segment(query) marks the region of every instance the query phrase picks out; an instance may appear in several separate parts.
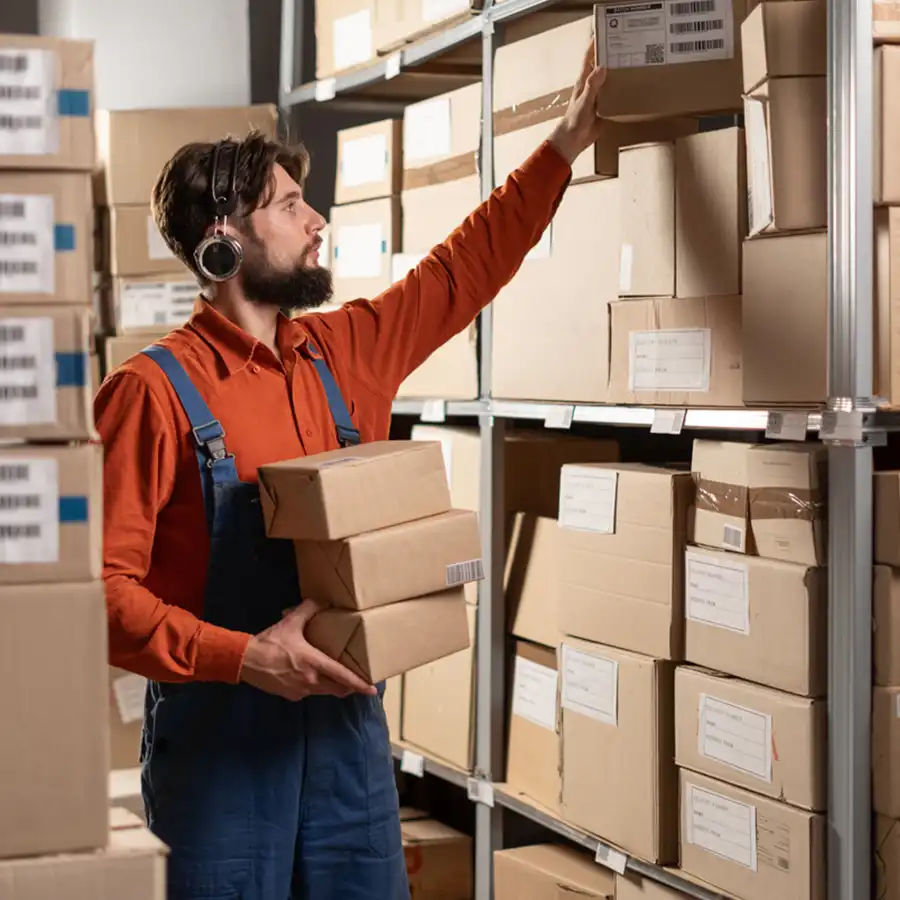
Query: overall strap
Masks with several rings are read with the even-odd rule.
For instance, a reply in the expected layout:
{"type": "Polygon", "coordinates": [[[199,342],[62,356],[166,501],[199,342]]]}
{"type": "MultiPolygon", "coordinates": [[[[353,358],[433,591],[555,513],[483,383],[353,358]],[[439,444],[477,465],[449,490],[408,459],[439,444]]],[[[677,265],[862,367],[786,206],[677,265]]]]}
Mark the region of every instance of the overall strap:
{"type": "MultiPolygon", "coordinates": [[[[343,448],[360,444],[360,433],[353,424],[348,408],[337,383],[326,361],[319,356],[312,359],[325,392],[331,415],[335,425],[339,445],[343,448]]],[[[318,354],[319,350],[312,342],[310,346],[314,353],[318,354]]]]}

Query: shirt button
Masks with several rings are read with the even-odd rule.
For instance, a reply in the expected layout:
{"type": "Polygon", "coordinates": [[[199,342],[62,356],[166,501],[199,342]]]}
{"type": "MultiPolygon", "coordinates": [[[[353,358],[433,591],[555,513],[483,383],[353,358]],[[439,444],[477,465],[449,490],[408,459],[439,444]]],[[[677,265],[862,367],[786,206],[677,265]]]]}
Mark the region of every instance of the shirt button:
{"type": "Polygon", "coordinates": [[[254,364],[251,366],[251,370],[254,374],[258,374],[260,372],[260,368],[258,365],[254,364]]]}
{"type": "Polygon", "coordinates": [[[306,429],[306,435],[308,436],[312,436],[312,432],[311,429],[306,429]]]}

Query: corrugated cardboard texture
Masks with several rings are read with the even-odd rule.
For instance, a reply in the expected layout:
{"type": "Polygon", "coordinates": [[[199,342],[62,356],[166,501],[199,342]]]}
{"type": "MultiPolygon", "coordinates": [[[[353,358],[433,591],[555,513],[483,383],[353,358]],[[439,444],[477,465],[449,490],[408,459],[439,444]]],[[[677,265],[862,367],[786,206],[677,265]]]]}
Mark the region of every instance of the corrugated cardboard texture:
{"type": "Polygon", "coordinates": [[[547,844],[497,851],[494,855],[494,900],[562,900],[569,897],[589,898],[593,900],[612,900],[616,897],[614,873],[597,865],[588,854],[566,847],[547,844]]]}
{"type": "Polygon", "coordinates": [[[169,333],[164,331],[136,336],[116,336],[105,338],[103,342],[105,371],[107,374],[144,349],[169,333]]]}
{"type": "MultiPolygon", "coordinates": [[[[77,41],[27,35],[3,34],[2,41],[4,54],[11,53],[17,60],[16,51],[23,50],[43,51],[49,55],[49,69],[53,74],[53,82],[45,85],[42,97],[48,109],[64,107],[67,113],[44,119],[44,127],[58,129],[58,144],[55,150],[48,153],[20,153],[0,155],[0,169],[40,169],[93,171],[95,164],[95,148],[92,119],[94,111],[94,86],[93,41],[77,41]]],[[[36,81],[29,76],[29,84],[35,85],[36,81]]]]}
{"type": "Polygon", "coordinates": [[[822,900],[825,896],[826,824],[824,815],[810,813],[681,769],[681,866],[686,872],[746,900],[770,900],[774,898],[796,898],[800,900],[822,900]],[[735,845],[741,838],[753,840],[750,845],[742,844],[747,858],[754,860],[753,869],[703,847],[701,841],[723,847],[729,838],[735,845]],[[736,803],[742,815],[735,817],[741,828],[729,829],[728,809],[720,810],[725,819],[718,819],[716,805],[736,803]],[[728,837],[718,838],[722,832],[728,837]]]}
{"type": "Polygon", "coordinates": [[[900,471],[875,472],[874,479],[875,534],[875,562],[900,568],[900,471]]]}
{"type": "Polygon", "coordinates": [[[873,808],[875,812],[893,819],[900,819],[900,774],[897,770],[897,759],[900,754],[900,687],[875,687],[873,691],[872,722],[872,786],[873,808]]]}
{"type": "Polygon", "coordinates": [[[875,816],[874,846],[873,851],[876,886],[874,895],[877,900],[898,900],[900,896],[900,822],[880,816],[875,816]]]}
{"type": "Polygon", "coordinates": [[[215,142],[229,137],[240,139],[256,129],[271,139],[277,134],[277,111],[273,104],[260,104],[248,107],[179,108],[169,109],[98,111],[96,118],[97,145],[101,170],[95,182],[95,199],[98,205],[144,205],[149,204],[153,187],[162,169],[178,149],[191,142],[215,142]]]}
{"type": "Polygon", "coordinates": [[[3,197],[3,216],[0,220],[0,231],[4,236],[4,242],[0,247],[0,265],[6,274],[7,264],[18,263],[22,266],[34,266],[25,274],[14,267],[0,290],[0,304],[66,304],[89,305],[91,301],[92,250],[94,226],[90,174],[78,172],[0,172],[0,193],[3,197]],[[46,259],[52,259],[52,271],[48,271],[46,259]],[[49,197],[50,210],[43,211],[49,197]]]}
{"type": "Polygon", "coordinates": [[[462,587],[444,592],[362,611],[329,609],[315,616],[305,631],[310,643],[372,684],[469,648],[465,600],[462,587]]]}
{"type": "Polygon", "coordinates": [[[469,648],[409,672],[404,676],[404,691],[402,732],[404,740],[434,756],[466,770],[471,770],[473,762],[474,681],[475,633],[476,611],[471,604],[467,610],[470,639],[469,648]]]}
{"type": "Polygon", "coordinates": [[[118,334],[134,334],[155,336],[162,330],[170,330],[184,324],[193,313],[200,289],[193,275],[184,269],[176,273],[139,276],[115,277],[105,284],[103,294],[103,314],[106,325],[118,334]]]}
{"type": "Polygon", "coordinates": [[[446,512],[451,506],[447,476],[440,443],[413,441],[379,441],[264,466],[259,471],[262,507],[269,537],[303,540],[336,540],[446,512]]]}
{"type": "Polygon", "coordinates": [[[826,691],[826,631],[827,609],[824,570],[752,557],[690,548],[687,573],[685,655],[689,662],[803,696],[822,697],[826,691]],[[746,634],[722,612],[727,609],[732,616],[737,610],[748,624],[746,634]],[[692,577],[690,557],[699,557],[703,570],[692,577]],[[716,574],[722,578],[721,585],[716,585],[716,574]],[[698,598],[692,612],[692,596],[698,598]],[[719,619],[723,624],[714,624],[710,619],[719,619]]]}
{"type": "Polygon", "coordinates": [[[900,577],[900,573],[890,567],[877,565],[874,570],[873,615],[874,621],[873,644],[874,666],[874,683],[883,686],[900,686],[900,577]]]}
{"type": "MultiPolygon", "coordinates": [[[[0,858],[94,850],[106,846],[108,827],[108,695],[106,603],[102,583],[0,588],[0,704],[7,724],[0,747],[0,858]]],[[[7,897],[24,896],[14,893],[7,874],[7,897]]],[[[0,896],[4,896],[4,875],[0,867],[0,896]]]]}
{"type": "Polygon", "coordinates": [[[874,156],[873,188],[875,203],[900,203],[900,134],[900,93],[897,88],[900,78],[900,46],[882,46],[875,49],[875,60],[873,86],[874,106],[873,134],[874,156]]]}
{"type": "Polygon", "coordinates": [[[373,28],[374,24],[374,0],[315,0],[315,11],[316,78],[321,79],[332,75],[337,71],[353,68],[375,57],[373,28]]]}
{"type": "Polygon", "coordinates": [[[8,445],[0,449],[0,585],[76,582],[91,582],[101,577],[103,512],[102,474],[103,454],[100,444],[63,446],[38,446],[8,445]]]}
{"type": "Polygon", "coordinates": [[[827,715],[825,702],[800,697],[701,669],[678,667],[675,678],[676,763],[680,766],[806,809],[823,811],[827,802],[827,715]]]}
{"type": "Polygon", "coordinates": [[[605,646],[567,638],[561,659],[562,679],[562,816],[567,820],[641,858],[662,863],[674,863],[677,859],[677,780],[674,762],[673,664],[605,646]],[[617,671],[614,699],[615,715],[613,724],[567,708],[567,685],[572,674],[566,667],[567,648],[615,664],[617,671]]]}
{"type": "Polygon", "coordinates": [[[619,216],[620,180],[611,179],[572,186],[565,194],[548,232],[508,286],[501,291],[493,306],[492,390],[495,397],[571,402],[603,402],[607,401],[609,321],[608,302],[616,298],[619,281],[619,216]]]}
{"type": "Polygon", "coordinates": [[[609,402],[658,406],[735,408],[743,406],[743,381],[740,296],[718,296],[690,299],[656,298],[628,299],[610,304],[611,321],[609,402]]]}
{"type": "Polygon", "coordinates": [[[684,562],[689,508],[694,493],[691,474],[636,464],[600,464],[584,468],[616,472],[615,532],[608,534],[562,527],[559,540],[560,599],[559,626],[564,633],[665,659],[682,659],[684,647],[684,562]]]}
{"type": "Polygon", "coordinates": [[[754,553],[749,525],[749,454],[755,445],[729,441],[722,442],[696,439],[693,443],[691,468],[696,484],[691,540],[696,544],[739,552],[754,553]]]}
{"type": "Polygon", "coordinates": [[[397,675],[387,680],[384,694],[382,699],[389,730],[389,735],[392,742],[399,742],[402,738],[402,712],[403,690],[403,675],[397,675]]]}
{"type": "Polygon", "coordinates": [[[167,247],[154,222],[150,207],[146,206],[120,206],[100,210],[101,218],[101,236],[102,270],[118,276],[136,276],[156,274],[177,274],[188,280],[193,280],[193,275],[167,247]]]}
{"type": "Polygon", "coordinates": [[[365,533],[339,541],[325,542],[297,541],[296,552],[302,595],[346,609],[366,609],[441,591],[478,579],[484,570],[481,564],[481,541],[477,515],[472,511],[452,510],[446,513],[365,533]]]}
{"type": "Polygon", "coordinates": [[[338,131],[337,136],[338,157],[335,190],[335,201],[337,205],[399,194],[402,175],[402,119],[375,122],[338,131]]]}
{"type": "Polygon", "coordinates": [[[824,402],[827,392],[827,234],[780,235],[772,239],[746,241],[744,245],[743,354],[744,376],[744,401],[749,404],[789,404],[808,405],[824,402]]]}
{"type": "Polygon", "coordinates": [[[471,838],[436,820],[418,818],[405,821],[401,824],[403,847],[411,893],[417,900],[468,900],[472,897],[473,880],[472,842],[471,838]]]}

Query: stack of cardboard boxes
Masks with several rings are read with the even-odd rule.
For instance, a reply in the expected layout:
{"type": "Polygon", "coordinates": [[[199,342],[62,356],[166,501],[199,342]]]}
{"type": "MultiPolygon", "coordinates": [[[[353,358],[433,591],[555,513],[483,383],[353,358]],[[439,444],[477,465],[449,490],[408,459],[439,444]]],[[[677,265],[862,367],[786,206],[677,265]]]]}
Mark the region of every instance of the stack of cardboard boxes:
{"type": "Polygon", "coordinates": [[[94,165],[92,44],[0,35],[0,92],[5,106],[0,121],[0,433],[0,617],[0,702],[7,725],[0,752],[0,880],[10,900],[36,900],[61,885],[87,890],[99,900],[120,896],[126,878],[132,895],[154,897],[164,890],[163,847],[129,820],[111,830],[107,787],[108,759],[106,608],[102,581],[102,448],[96,443],[91,412],[91,171],[94,165]]]}
{"type": "Polygon", "coordinates": [[[471,900],[473,893],[473,859],[471,838],[440,822],[431,819],[426,813],[410,808],[401,808],[400,812],[403,849],[412,897],[428,900],[471,900]]]}

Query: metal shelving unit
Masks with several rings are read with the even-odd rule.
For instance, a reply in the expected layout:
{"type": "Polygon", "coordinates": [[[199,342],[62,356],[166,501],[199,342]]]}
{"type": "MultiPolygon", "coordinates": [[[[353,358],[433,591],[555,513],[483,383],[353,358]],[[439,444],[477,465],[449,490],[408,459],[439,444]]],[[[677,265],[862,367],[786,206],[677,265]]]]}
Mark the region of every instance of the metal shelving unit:
{"type": "MultiPolygon", "coordinates": [[[[871,713],[872,447],[898,426],[897,416],[876,414],[873,394],[873,193],[872,0],[829,0],[829,402],[825,410],[806,413],[806,427],[829,445],[829,753],[828,900],[859,900],[870,895],[871,847],[870,750],[871,713]]],[[[480,590],[477,641],[475,771],[471,777],[439,762],[421,758],[421,771],[464,787],[476,806],[475,898],[489,900],[492,895],[492,853],[503,846],[503,810],[510,810],[595,853],[598,863],[635,872],[702,900],[720,898],[677,872],[629,857],[496,785],[504,769],[503,726],[506,713],[504,654],[503,440],[508,423],[519,418],[544,423],[545,427],[566,428],[576,422],[653,428],[658,411],[647,408],[509,401],[492,398],[490,358],[492,315],[490,307],[481,316],[481,399],[469,402],[397,401],[394,412],[434,422],[456,417],[478,417],[483,449],[481,497],[486,577],[480,590]]],[[[342,99],[406,74],[481,36],[484,109],[491,110],[494,51],[502,41],[504,22],[553,7],[555,0],[485,0],[483,12],[362,68],[317,83],[295,86],[290,79],[296,68],[295,38],[301,0],[283,0],[281,107],[342,99]]],[[[775,421],[766,410],[688,410],[680,427],[743,431],[770,430],[775,421]]],[[[491,115],[483,118],[481,157],[482,193],[485,199],[494,187],[491,115]]],[[[394,755],[402,761],[410,748],[395,746],[394,755]]]]}

